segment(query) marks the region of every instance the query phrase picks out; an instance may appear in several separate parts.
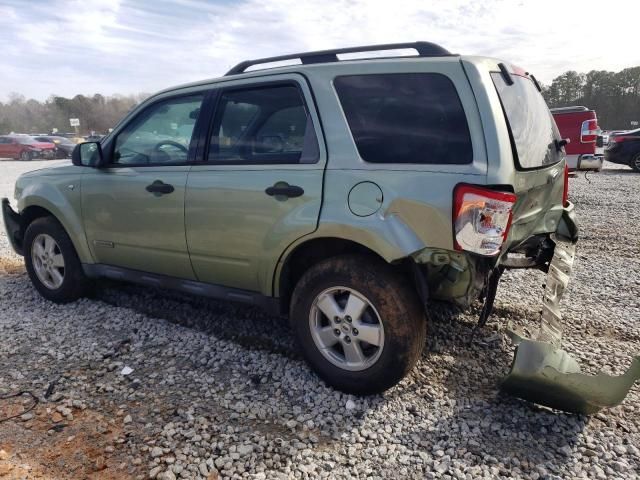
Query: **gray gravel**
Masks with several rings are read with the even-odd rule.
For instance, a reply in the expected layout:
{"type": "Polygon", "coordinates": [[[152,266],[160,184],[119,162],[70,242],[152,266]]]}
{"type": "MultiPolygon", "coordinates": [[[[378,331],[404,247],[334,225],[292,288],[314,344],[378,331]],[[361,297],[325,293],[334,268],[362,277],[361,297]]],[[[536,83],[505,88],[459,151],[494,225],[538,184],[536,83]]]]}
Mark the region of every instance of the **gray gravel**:
{"type": "MultiPolygon", "coordinates": [[[[478,308],[464,314],[436,305],[426,350],[416,370],[398,386],[383,395],[361,398],[343,394],[326,387],[298,357],[286,322],[251,308],[122,284],[102,283],[96,296],[63,307],[41,300],[12,258],[0,271],[0,393],[28,389],[40,396],[43,403],[24,417],[2,424],[0,431],[0,467],[28,473],[33,479],[46,473],[54,478],[205,478],[532,478],[636,478],[640,469],[640,386],[636,385],[623,405],[591,417],[555,413],[497,393],[496,385],[509,368],[513,349],[503,334],[507,321],[529,326],[538,317],[544,277],[540,272],[508,272],[499,288],[495,314],[471,347],[465,343],[478,316],[478,308]],[[56,379],[49,398],[43,395],[56,379]],[[134,370],[124,376],[124,366],[134,370]]],[[[571,197],[577,206],[582,233],[573,280],[565,297],[566,349],[580,360],[586,372],[621,373],[640,350],[640,190],[640,175],[609,164],[602,173],[571,179],[571,197]]],[[[15,174],[26,165],[15,162],[0,162],[0,196],[11,192],[15,174]]],[[[0,237],[0,255],[9,259],[5,237],[0,237]]]]}

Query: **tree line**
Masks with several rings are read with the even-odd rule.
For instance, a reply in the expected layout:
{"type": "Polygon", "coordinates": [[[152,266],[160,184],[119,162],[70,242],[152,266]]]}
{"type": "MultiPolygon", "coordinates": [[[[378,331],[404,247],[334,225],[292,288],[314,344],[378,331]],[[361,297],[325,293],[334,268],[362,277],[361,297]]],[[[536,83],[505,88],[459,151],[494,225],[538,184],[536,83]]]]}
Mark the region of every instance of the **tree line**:
{"type": "Polygon", "coordinates": [[[585,74],[574,71],[568,71],[552,80],[551,85],[543,87],[543,94],[550,107],[559,107],[581,105],[594,109],[597,115],[600,127],[609,130],[615,130],[632,129],[640,127],[640,67],[631,67],[618,72],[599,70],[593,70],[585,74]]]}
{"type": "Polygon", "coordinates": [[[93,131],[104,134],[129,112],[133,107],[146,98],[148,94],[104,96],[98,93],[92,96],[77,95],[72,98],[67,98],[59,96],[52,96],[43,102],[32,99],[26,99],[23,95],[11,93],[6,103],[0,102],[0,134],[17,133],[50,133],[55,128],[59,132],[73,132],[74,128],[70,126],[69,118],[78,118],[80,121],[79,134],[87,134],[93,131]]]}

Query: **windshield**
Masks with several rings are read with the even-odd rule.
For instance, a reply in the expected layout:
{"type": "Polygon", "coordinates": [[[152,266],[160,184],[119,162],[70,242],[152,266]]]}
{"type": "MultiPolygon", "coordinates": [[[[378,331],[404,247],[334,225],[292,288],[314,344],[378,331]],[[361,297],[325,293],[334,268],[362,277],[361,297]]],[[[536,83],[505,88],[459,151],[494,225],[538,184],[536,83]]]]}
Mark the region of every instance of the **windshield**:
{"type": "Polygon", "coordinates": [[[520,169],[533,169],[551,165],[557,163],[562,160],[562,152],[556,145],[561,138],[556,125],[544,99],[530,79],[519,75],[512,75],[513,84],[508,86],[501,73],[490,73],[499,95],[512,138],[515,159],[520,169]]]}
{"type": "Polygon", "coordinates": [[[31,144],[38,143],[31,137],[23,136],[25,137],[16,137],[16,140],[21,144],[31,144]]]}

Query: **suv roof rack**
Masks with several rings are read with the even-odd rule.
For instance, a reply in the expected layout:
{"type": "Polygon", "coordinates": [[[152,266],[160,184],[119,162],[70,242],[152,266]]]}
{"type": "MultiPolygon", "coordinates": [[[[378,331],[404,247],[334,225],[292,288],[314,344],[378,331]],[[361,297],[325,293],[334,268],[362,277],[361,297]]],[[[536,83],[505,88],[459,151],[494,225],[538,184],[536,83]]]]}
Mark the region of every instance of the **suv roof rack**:
{"type": "Polygon", "coordinates": [[[433,57],[452,56],[452,54],[441,46],[434,43],[422,41],[417,42],[371,45],[309,52],[293,54],[243,61],[235,66],[224,75],[226,76],[238,74],[245,72],[247,68],[255,65],[271,63],[288,60],[298,59],[304,64],[311,64],[335,62],[339,61],[337,55],[341,54],[404,49],[415,49],[418,53],[418,57],[433,57]]]}

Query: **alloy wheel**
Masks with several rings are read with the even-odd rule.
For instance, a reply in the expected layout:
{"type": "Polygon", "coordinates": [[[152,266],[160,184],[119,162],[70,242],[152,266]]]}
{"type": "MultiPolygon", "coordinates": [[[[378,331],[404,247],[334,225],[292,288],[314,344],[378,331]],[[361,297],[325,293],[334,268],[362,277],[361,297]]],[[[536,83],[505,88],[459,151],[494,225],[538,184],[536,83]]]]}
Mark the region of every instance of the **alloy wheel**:
{"type": "Polygon", "coordinates": [[[36,274],[38,278],[44,286],[51,290],[56,290],[63,284],[65,272],[65,265],[64,258],[60,249],[54,238],[47,234],[43,233],[36,236],[32,244],[31,255],[33,266],[36,274]]]}
{"type": "Polygon", "coordinates": [[[314,343],[324,357],[333,364],[342,369],[352,371],[360,371],[370,367],[378,360],[384,347],[384,329],[382,321],[378,313],[369,300],[362,294],[353,289],[339,286],[326,289],[317,296],[312,305],[309,318],[309,326],[314,343]]]}

